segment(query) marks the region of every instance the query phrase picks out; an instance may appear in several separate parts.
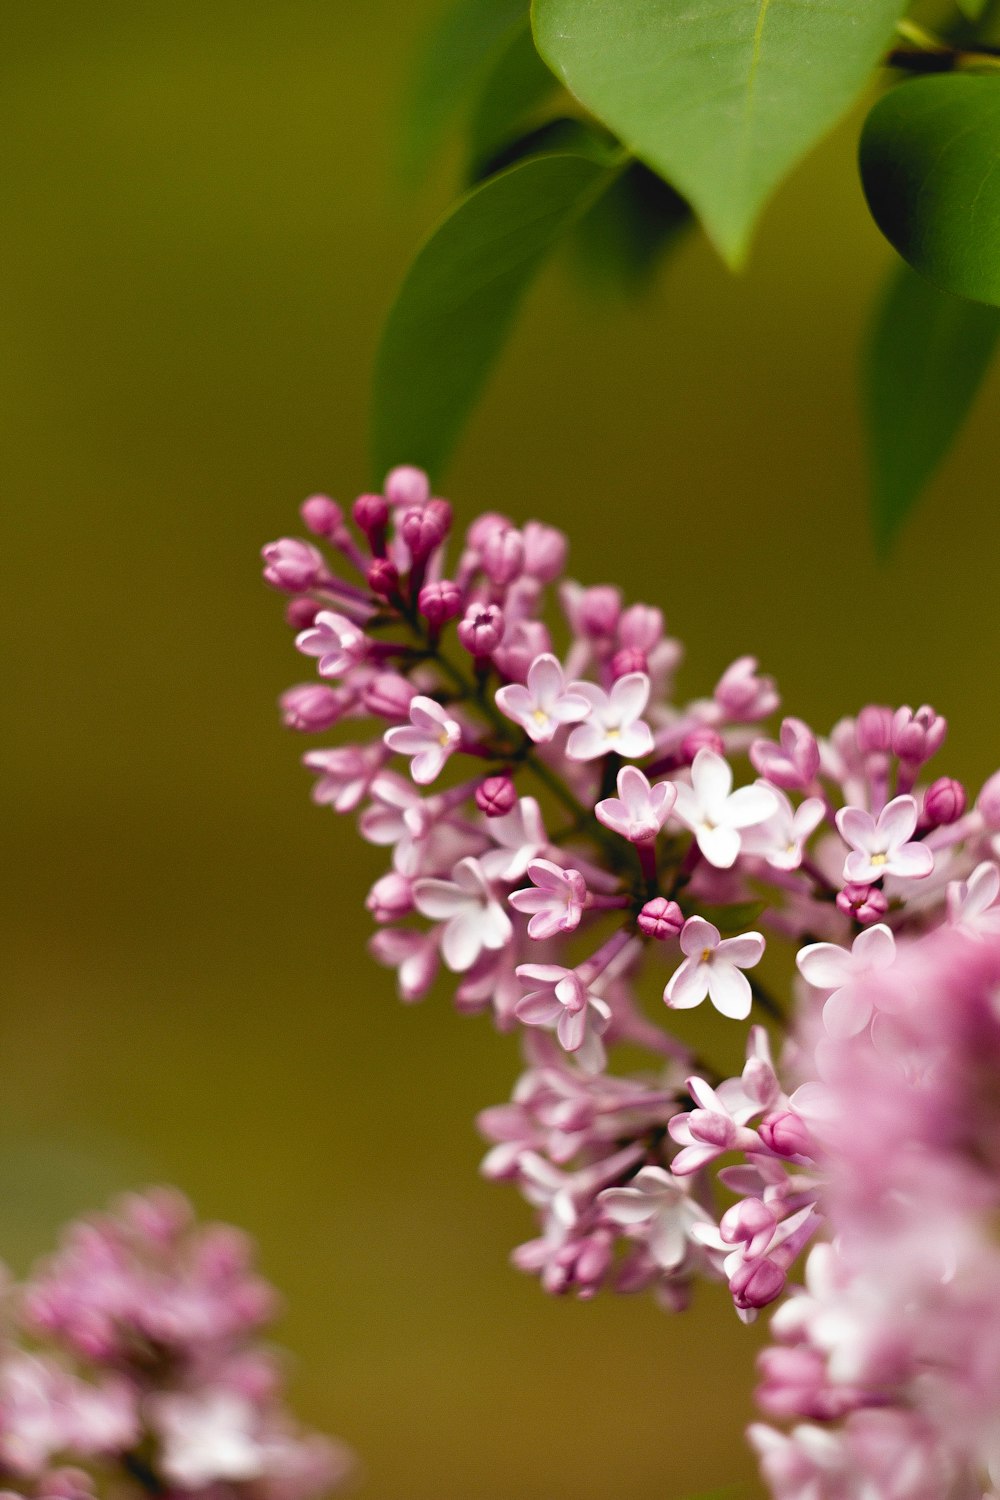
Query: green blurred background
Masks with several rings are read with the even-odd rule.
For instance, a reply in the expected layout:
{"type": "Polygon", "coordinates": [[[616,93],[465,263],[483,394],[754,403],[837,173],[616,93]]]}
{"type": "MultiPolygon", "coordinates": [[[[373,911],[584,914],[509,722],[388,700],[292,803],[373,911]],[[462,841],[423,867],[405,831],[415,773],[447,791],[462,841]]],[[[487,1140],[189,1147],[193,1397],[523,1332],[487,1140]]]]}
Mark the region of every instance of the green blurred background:
{"type": "MultiPolygon", "coordinates": [[[[505,1263],[530,1221],[515,1193],[480,1182],[474,1111],[507,1095],[517,1067],[514,1044],[452,1014],[443,994],[412,1010],[398,1006],[391,977],[366,959],[363,893],[383,861],[358,844],[351,824],[310,806],[297,741],[277,727],[274,698],[304,673],[257,567],[259,545],[296,527],[297,501],[320,488],[347,500],[364,485],[367,382],[380,318],[417,238],[448,201],[457,156],[419,193],[402,188],[392,166],[400,87],[436,2],[304,0],[33,3],[10,8],[3,59],[3,383],[6,888],[0,1103],[0,1247],[18,1268],[47,1245],[58,1222],[124,1186],[172,1179],[208,1214],[247,1225],[289,1303],[281,1333],[297,1356],[296,1396],[304,1417],[346,1437],[364,1456],[371,1500],[675,1498],[730,1481],[754,1488],[744,1444],[754,1343],[719,1295],[704,1293],[686,1318],[669,1319],[644,1300],[553,1302],[505,1263]]],[[[641,303],[596,301],[556,264],[535,291],[445,487],[463,521],[485,506],[549,520],[572,532],[575,574],[663,604],[690,651],[682,687],[704,692],[736,654],[752,650],[781,679],[791,710],[824,725],[868,699],[933,703],[953,720],[949,769],[975,782],[997,765],[996,424],[1000,377],[994,373],[961,442],[886,569],[873,563],[855,393],[856,358],[868,307],[891,258],[865,213],[853,166],[855,119],[798,171],[767,214],[748,274],[737,281],[692,237],[641,303]]]]}

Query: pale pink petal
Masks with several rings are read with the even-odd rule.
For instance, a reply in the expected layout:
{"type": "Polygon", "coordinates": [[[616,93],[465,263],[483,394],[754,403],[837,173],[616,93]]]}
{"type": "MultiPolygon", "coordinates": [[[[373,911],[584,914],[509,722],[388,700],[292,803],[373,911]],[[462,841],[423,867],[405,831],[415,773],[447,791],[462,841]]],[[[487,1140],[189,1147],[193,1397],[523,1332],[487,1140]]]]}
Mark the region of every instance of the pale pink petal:
{"type": "Polygon", "coordinates": [[[733,776],[731,767],[723,757],[711,749],[703,748],[695,755],[691,770],[692,781],[698,801],[706,809],[718,808],[726,799],[731,791],[733,776]]]}
{"type": "Polygon", "coordinates": [[[606,1052],[600,1037],[594,1029],[588,1029],[585,1034],[582,1044],[575,1050],[574,1055],[577,1065],[586,1072],[594,1074],[601,1072],[606,1064],[606,1052]]]}
{"type": "Polygon", "coordinates": [[[693,828],[697,825],[700,817],[700,810],[697,797],[692,787],[684,782],[675,783],[674,816],[688,827],[693,828]]]}
{"type": "Polygon", "coordinates": [[[720,930],[701,916],[693,916],[685,923],[680,936],[680,948],[688,958],[701,958],[703,951],[716,949],[720,941],[720,930]]]}
{"type": "Polygon", "coordinates": [[[851,955],[865,971],[880,971],[890,966],[895,958],[895,941],[892,931],[884,924],[879,923],[866,929],[855,939],[851,955]]]}
{"type": "Polygon", "coordinates": [[[554,1026],[564,1012],[562,1007],[552,995],[542,991],[538,991],[525,996],[514,1006],[514,1014],[520,1020],[530,1025],[554,1026]]]}
{"type": "Polygon", "coordinates": [[[681,964],[669,981],[664,992],[664,1000],[669,1007],[682,1009],[694,1008],[704,1000],[709,991],[708,978],[708,965],[690,957],[681,964]]]}
{"type": "Polygon", "coordinates": [[[565,693],[549,706],[548,710],[552,719],[561,724],[574,723],[586,718],[592,706],[582,697],[577,694],[565,693]]]}
{"type": "Polygon", "coordinates": [[[610,1188],[600,1195],[599,1202],[602,1209],[613,1222],[624,1226],[640,1224],[649,1220],[658,1212],[658,1205],[652,1195],[633,1188],[610,1188]]]}
{"type": "Polygon", "coordinates": [[[933,852],[926,845],[916,842],[911,842],[895,849],[890,857],[891,873],[900,878],[924,878],[932,872],[934,864],[933,852]]]}
{"type": "Polygon", "coordinates": [[[551,899],[550,894],[533,887],[512,892],[507,898],[510,905],[517,911],[530,914],[546,909],[550,905],[551,899]]]}
{"type": "Polygon", "coordinates": [[[823,1020],[828,1034],[836,1040],[843,1040],[855,1035],[865,1027],[871,1014],[872,1007],[863,985],[847,985],[830,996],[824,1005],[823,1020]]]}
{"type": "Polygon", "coordinates": [[[677,787],[675,783],[669,782],[660,782],[651,787],[651,799],[654,813],[662,824],[673,809],[677,796],[677,787]]]}
{"type": "Polygon", "coordinates": [[[870,814],[862,809],[853,807],[839,809],[836,815],[837,828],[846,842],[858,848],[867,849],[871,848],[875,833],[875,824],[870,814]]]}
{"type": "Polygon", "coordinates": [[[411,725],[403,725],[388,729],[383,736],[385,744],[394,752],[404,755],[416,755],[425,749],[428,744],[428,737],[424,730],[416,728],[411,725]]]}
{"type": "Polygon", "coordinates": [[[895,798],[884,807],[878,818],[877,827],[878,834],[892,846],[907,842],[912,836],[917,824],[918,812],[916,801],[912,796],[904,795],[895,798]]]}
{"type": "Polygon", "coordinates": [[[449,921],[443,933],[441,949],[445,963],[453,972],[462,973],[469,969],[477,959],[482,949],[481,924],[482,913],[467,905],[449,921]]]}
{"type": "Polygon", "coordinates": [[[1000,869],[993,863],[986,861],[979,865],[971,874],[966,885],[961,908],[963,917],[967,920],[982,915],[995,903],[1000,892],[1000,869]]]}
{"type": "Polygon", "coordinates": [[[571,732],[566,749],[567,757],[571,760],[583,762],[596,758],[606,753],[606,737],[602,729],[590,722],[577,725],[571,732]]]}
{"type": "Polygon", "coordinates": [[[844,860],[844,881],[861,884],[865,884],[879,879],[885,875],[886,869],[884,864],[877,865],[873,864],[868,853],[859,850],[855,850],[848,854],[844,860]]]}
{"type": "Polygon", "coordinates": [[[453,882],[430,878],[425,878],[415,882],[413,890],[414,903],[421,914],[435,921],[445,920],[450,918],[467,903],[467,898],[453,882]]]}
{"type": "Polygon", "coordinates": [[[809,984],[818,989],[833,989],[845,984],[850,980],[855,970],[851,953],[836,945],[824,942],[806,945],[799,951],[796,961],[799,971],[809,984]]]}
{"type": "Polygon", "coordinates": [[[532,696],[526,687],[520,684],[511,684],[500,688],[496,693],[495,700],[498,706],[505,715],[516,722],[520,722],[532,713],[534,706],[532,696]]]}
{"type": "Polygon", "coordinates": [[[730,796],[726,808],[726,820],[731,827],[738,828],[748,827],[764,821],[775,814],[778,810],[777,798],[772,790],[762,785],[751,785],[739,789],[730,796]]]}
{"type": "Polygon", "coordinates": [[[706,965],[708,994],[713,1005],[720,1013],[732,1019],[744,1019],[749,1015],[752,1005],[752,993],[750,984],[740,969],[723,962],[713,962],[706,965]]]}
{"type": "Polygon", "coordinates": [[[561,1046],[567,1051],[577,1051],[584,1042],[587,1029],[587,1013],[585,1008],[573,1013],[562,1008],[557,1025],[557,1036],[561,1046]]]}
{"type": "Polygon", "coordinates": [[[440,746],[433,746],[414,756],[411,762],[411,776],[418,785],[429,785],[436,779],[443,767],[447,758],[445,751],[440,746]]]}
{"type": "Polygon", "coordinates": [[[741,845],[739,833],[732,827],[721,827],[710,828],[699,827],[696,834],[698,846],[707,861],[716,868],[723,869],[731,868],[739,854],[741,845]]]}
{"type": "Polygon", "coordinates": [[[620,731],[614,746],[618,753],[625,758],[636,759],[649,754],[654,746],[652,731],[645,722],[641,721],[630,724],[620,731]]]}
{"type": "Polygon", "coordinates": [[[528,687],[536,702],[542,708],[549,709],[552,703],[562,692],[564,684],[564,676],[562,668],[556,657],[550,653],[544,653],[535,659],[528,672],[528,687]]]}
{"type": "Polygon", "coordinates": [[[761,933],[754,931],[723,940],[719,943],[716,951],[718,959],[735,965],[741,969],[753,967],[761,960],[765,947],[765,940],[761,933]]]}
{"type": "Polygon", "coordinates": [[[495,951],[506,946],[512,935],[512,924],[500,904],[491,900],[481,918],[481,936],[482,946],[488,950],[495,951]]]}
{"type": "Polygon", "coordinates": [[[613,714],[625,723],[637,720],[641,715],[648,701],[651,687],[650,680],[645,673],[633,672],[619,678],[612,687],[609,697],[613,714]]]}
{"type": "Polygon", "coordinates": [[[647,1241],[651,1255],[663,1269],[671,1269],[679,1265],[684,1258],[687,1245],[687,1241],[682,1222],[674,1214],[658,1216],[652,1227],[647,1241]]]}

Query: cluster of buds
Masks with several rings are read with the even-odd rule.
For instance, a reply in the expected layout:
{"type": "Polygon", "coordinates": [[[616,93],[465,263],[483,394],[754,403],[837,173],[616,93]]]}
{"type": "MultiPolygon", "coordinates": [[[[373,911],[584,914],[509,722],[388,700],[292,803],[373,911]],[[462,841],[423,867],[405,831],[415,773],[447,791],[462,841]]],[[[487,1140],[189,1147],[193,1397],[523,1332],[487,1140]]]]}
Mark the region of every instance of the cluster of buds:
{"type": "Polygon", "coordinates": [[[46,1500],[91,1500],[99,1494],[203,1497],[210,1500],[319,1500],[341,1484],[352,1466],[348,1451],[337,1442],[301,1430],[283,1405],[283,1370],[275,1352],[259,1338],[278,1310],[275,1290],[254,1270],[251,1244],[239,1231],[223,1225],[196,1226],[189,1203],[173,1190],[160,1189],[124,1199],[110,1215],[71,1224],[57,1253],[20,1286],[8,1280],[6,1326],[0,1353],[0,1484],[4,1495],[46,1500]]]}
{"type": "Polygon", "coordinates": [[[805,1021],[815,1052],[878,1034],[883,979],[911,941],[937,928],[976,937],[1000,928],[1000,772],[971,802],[960,782],[925,772],[947,729],[934,709],[870,705],[823,736],[794,716],[765,731],[781,700],[751,655],[726,668],[709,696],[678,704],[671,683],[681,652],[657,607],[626,603],[615,586],[584,587],[564,576],[567,540],[549,526],[486,513],[455,540],[450,505],[434,497],[422,472],[405,467],[389,474],[382,495],[359,497],[350,519],[326,496],[306,500],[301,515],[314,541],[284,539],[264,548],[266,581],[285,592],[298,651],[316,662],[318,679],[292,688],[280,702],[286,725],[313,734],[338,728],[338,744],[306,752],[316,802],[357,814],[361,837],[392,852],[390,867],[369,892],[375,959],[395,969],[402,999],[418,1001],[447,970],[461,1012],[489,1011],[500,1029],[523,1029],[527,1066],[509,1104],[483,1112],[487,1175],[515,1183],[538,1214],[539,1233],[513,1254],[549,1291],[592,1297],[600,1288],[649,1289],[663,1306],[683,1307],[697,1275],[724,1281],[743,1320],[784,1296],[796,1259],[811,1240],[829,1236],[827,1148],[817,1127],[809,1069],[772,1059],[767,1027],[788,1026],[788,1015],[755,973],[771,937],[795,954],[799,1051],[805,1021]],[[707,1003],[732,1022],[750,1021],[743,1073],[732,1079],[694,1055],[669,1027],[671,1012],[707,1003]],[[621,1043],[648,1053],[641,1072],[611,1071],[621,1043]],[[646,999],[662,994],[655,1021],[646,999]]]}

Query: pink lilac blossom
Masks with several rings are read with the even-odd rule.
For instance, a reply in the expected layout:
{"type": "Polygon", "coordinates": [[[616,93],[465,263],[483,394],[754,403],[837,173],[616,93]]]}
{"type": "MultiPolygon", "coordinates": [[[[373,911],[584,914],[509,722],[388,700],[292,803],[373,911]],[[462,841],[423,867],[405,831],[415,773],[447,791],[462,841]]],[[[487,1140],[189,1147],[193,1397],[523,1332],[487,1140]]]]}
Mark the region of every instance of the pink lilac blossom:
{"type": "MultiPolygon", "coordinates": [[[[762,1362],[761,1409],[791,1430],[757,1425],[750,1436],[776,1500],[1000,1500],[999,1268],[985,1225],[998,1210],[997,1089],[1000,973],[1000,771],[973,798],[955,778],[926,771],[948,727],[934,708],[867,704],[823,733],[794,715],[766,727],[781,706],[777,686],[749,653],[737,657],[708,696],[676,700],[671,679],[682,652],[655,606],[627,601],[617,586],[566,579],[567,540],[550,526],[486,512],[456,538],[454,515],[418,470],[402,468],[354,508],[356,532],[332,500],[312,496],[302,514],[316,543],[275,542],[265,556],[265,578],[282,592],[300,646],[336,684],[300,684],[281,700],[286,723],[335,741],[305,754],[317,801],[359,816],[360,834],[393,862],[369,893],[375,959],[395,970],[402,1000],[422,999],[443,965],[454,974],[455,1007],[519,1031],[527,1063],[508,1103],[483,1111],[487,1177],[515,1184],[537,1215],[537,1231],[512,1257],[550,1292],[591,1298],[604,1288],[649,1292],[663,1308],[682,1309],[697,1278],[722,1282],[744,1321],[774,1303],[774,1345],[762,1362]],[[709,1000],[729,1025],[750,1025],[743,1069],[732,1078],[674,1034],[672,1013],[709,1000]],[[754,973],[767,942],[790,976],[795,1016],[754,973]],[[776,1062],[761,1021],[792,1032],[776,1062]],[[667,1000],[654,1021],[642,1003],[656,989],[667,1000]],[[796,1284],[796,1262],[810,1246],[805,1285],[796,1284]]],[[[245,1435],[233,1406],[228,1440],[238,1458],[245,1435]]]]}
{"type": "Polygon", "coordinates": [[[297,1427],[283,1403],[281,1369],[274,1352],[260,1337],[277,1313],[277,1294],[254,1268],[251,1243],[240,1232],[225,1225],[198,1225],[186,1200],[173,1190],[157,1189],[123,1199],[109,1214],[70,1225],[55,1255],[35,1269],[24,1286],[7,1288],[7,1319],[0,1354],[0,1482],[3,1492],[74,1500],[105,1493],[121,1496],[178,1492],[213,1500],[223,1495],[250,1500],[318,1500],[343,1484],[354,1464],[343,1445],[297,1427]]]}

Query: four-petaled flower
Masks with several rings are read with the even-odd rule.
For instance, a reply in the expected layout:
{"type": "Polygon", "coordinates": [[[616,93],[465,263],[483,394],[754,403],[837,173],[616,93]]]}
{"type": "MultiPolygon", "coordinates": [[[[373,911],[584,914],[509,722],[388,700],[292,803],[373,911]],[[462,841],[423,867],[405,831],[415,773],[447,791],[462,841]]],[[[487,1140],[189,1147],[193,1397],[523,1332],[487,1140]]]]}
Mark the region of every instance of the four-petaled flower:
{"type": "Polygon", "coordinates": [[[688,919],[680,935],[680,945],[686,957],[669,981],[664,992],[664,1001],[672,1008],[687,1009],[699,1005],[707,996],[720,1013],[732,1019],[744,1019],[749,1015],[752,1003],[752,987],[742,971],[757,965],[764,951],[765,941],[761,933],[751,932],[722,940],[718,929],[703,918],[695,916],[688,919]]]}
{"type": "Polygon", "coordinates": [[[529,864],[527,873],[534,885],[514,892],[508,898],[511,905],[520,912],[531,914],[527,929],[529,937],[541,940],[574,930],[578,925],[587,901],[588,892],[584,877],[576,869],[565,869],[546,859],[536,859],[529,864]]]}
{"type": "Polygon", "coordinates": [[[669,782],[661,782],[651,786],[646,776],[636,766],[624,766],[619,770],[617,778],[618,797],[605,799],[596,803],[595,814],[600,822],[634,844],[655,839],[673,808],[677,794],[676,784],[669,782]]]}
{"type": "Polygon", "coordinates": [[[503,907],[496,897],[478,861],[469,856],[456,863],[452,881],[425,877],[414,882],[413,897],[417,910],[432,920],[445,923],[441,941],[441,952],[447,966],[454,972],[463,973],[471,968],[484,950],[499,950],[512,937],[512,924],[503,907]]]}
{"type": "Polygon", "coordinates": [[[746,1122],[758,1111],[758,1106],[749,1103],[739,1106],[728,1103],[704,1080],[694,1077],[687,1080],[687,1087],[696,1107],[672,1117],[668,1123],[669,1135],[682,1148],[671,1162],[671,1170],[677,1176],[685,1176],[699,1170],[713,1160],[732,1150],[759,1151],[762,1145],[755,1131],[747,1128],[746,1122]]]}
{"type": "Polygon", "coordinates": [[[825,942],[806,945],[798,953],[796,962],[801,975],[814,988],[832,991],[824,1005],[823,1018],[828,1033],[837,1038],[847,1038],[862,1030],[867,1023],[874,1007],[872,996],[859,981],[889,968],[895,960],[895,942],[892,931],[884,924],[877,924],[866,929],[856,937],[850,950],[825,942]]]}
{"type": "Polygon", "coordinates": [[[654,1261],[665,1270],[675,1270],[682,1264],[688,1252],[691,1228],[696,1224],[709,1225],[713,1222],[707,1212],[689,1195],[684,1186],[659,1166],[642,1167],[628,1186],[607,1189],[600,1193],[597,1200],[605,1216],[622,1227],[643,1226],[643,1239],[654,1261]]]}
{"type": "Polygon", "coordinates": [[[504,714],[522,727],[533,742],[548,743],[562,725],[580,722],[590,711],[590,701],[574,688],[567,690],[563,670],[557,658],[552,653],[544,653],[534,660],[527,673],[527,684],[514,683],[501,687],[496,694],[496,703],[504,714]]]}
{"type": "Polygon", "coordinates": [[[859,807],[844,807],[837,812],[836,822],[843,839],[853,847],[845,859],[843,877],[846,882],[870,883],[888,875],[904,878],[924,878],[932,872],[935,857],[926,845],[912,839],[919,818],[915,798],[905,795],[894,798],[882,809],[877,819],[859,807]]]}
{"type": "Polygon", "coordinates": [[[716,868],[727,869],[733,865],[741,850],[741,831],[766,820],[778,810],[776,794],[772,789],[759,783],[732,791],[733,772],[727,761],[713,749],[703,747],[695,756],[691,768],[691,785],[678,783],[674,815],[694,833],[699,849],[707,861],[716,868]]]}
{"type": "Polygon", "coordinates": [[[989,860],[978,865],[966,881],[956,881],[949,884],[947,890],[947,906],[950,924],[975,932],[994,934],[1000,932],[1000,908],[997,904],[997,898],[1000,893],[1000,869],[989,860]]]}
{"type": "Polygon", "coordinates": [[[367,647],[365,636],[351,620],[333,611],[324,610],[317,613],[313,626],[301,632],[296,638],[296,647],[305,655],[318,658],[318,670],[321,676],[330,677],[342,675],[364,659],[367,647]]]}
{"type": "Polygon", "coordinates": [[[821,799],[813,797],[805,799],[797,808],[793,807],[788,797],[781,791],[769,788],[776,801],[776,811],[763,822],[748,828],[741,836],[741,849],[744,853],[760,855],[771,868],[788,871],[795,870],[801,865],[805,843],[823,820],[826,807],[821,799]]]}
{"type": "Polygon", "coordinates": [[[590,682],[572,682],[569,691],[574,695],[580,695],[588,704],[587,718],[572,730],[565,753],[570,760],[583,762],[592,760],[613,752],[628,760],[648,754],[653,748],[653,733],[641,717],[649,698],[651,684],[648,676],[641,672],[631,672],[618,679],[607,693],[590,682]]]}
{"type": "Polygon", "coordinates": [[[522,797],[509,812],[487,820],[487,832],[497,846],[481,855],[481,863],[489,879],[510,882],[523,878],[531,864],[549,847],[538,802],[532,797],[522,797]]]}
{"type": "Polygon", "coordinates": [[[514,1015],[525,1024],[553,1029],[561,1046],[568,1052],[574,1053],[579,1064],[588,1071],[596,1071],[604,1066],[605,1056],[601,1037],[611,1019],[610,1009],[604,1001],[589,992],[576,971],[555,965],[529,965],[519,965],[515,971],[521,981],[535,986],[518,1001],[514,1008],[514,1015]]]}
{"type": "Polygon", "coordinates": [[[410,703],[410,724],[391,727],[384,733],[384,741],[390,750],[411,757],[411,775],[416,784],[427,785],[435,780],[449,757],[459,746],[462,736],[461,725],[448,715],[447,711],[433,699],[418,694],[410,703]]]}

